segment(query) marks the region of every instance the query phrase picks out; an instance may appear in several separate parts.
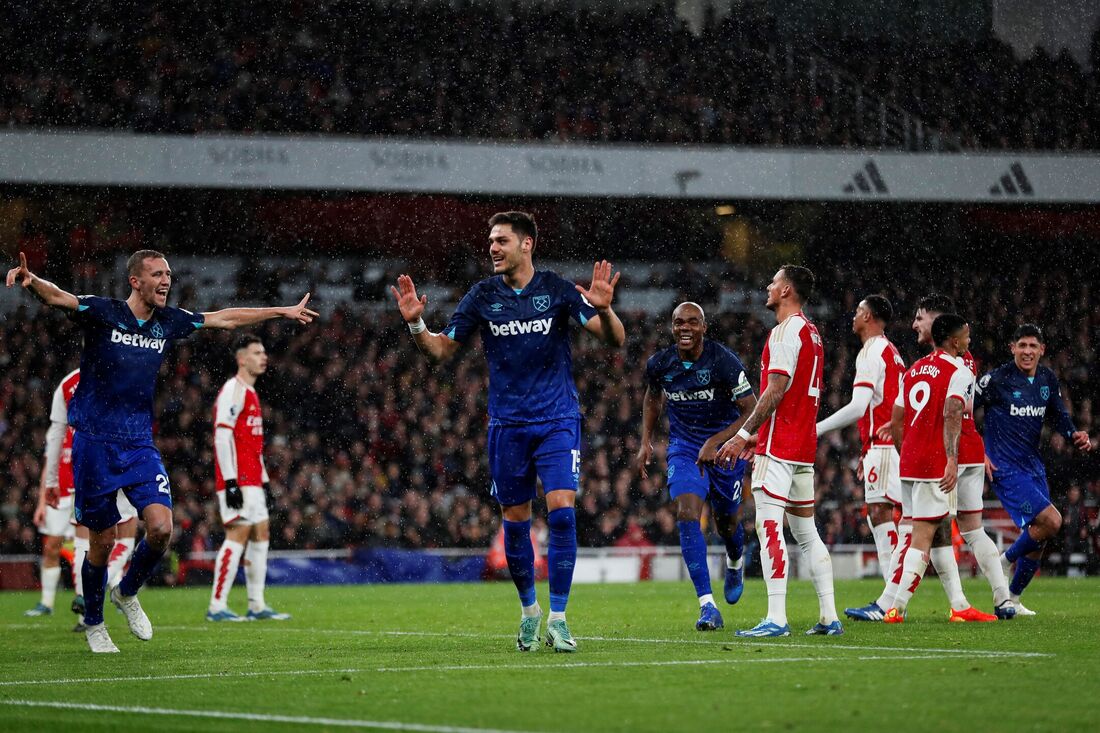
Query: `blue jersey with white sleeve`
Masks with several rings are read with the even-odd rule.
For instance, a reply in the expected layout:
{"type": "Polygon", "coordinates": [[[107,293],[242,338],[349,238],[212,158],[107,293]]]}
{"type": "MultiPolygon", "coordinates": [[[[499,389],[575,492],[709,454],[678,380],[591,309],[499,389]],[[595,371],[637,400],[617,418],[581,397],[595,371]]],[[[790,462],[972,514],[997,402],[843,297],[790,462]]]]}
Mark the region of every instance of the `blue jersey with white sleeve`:
{"type": "Polygon", "coordinates": [[[598,313],[576,290],[573,283],[551,272],[536,271],[530,282],[519,292],[508,286],[499,275],[476,283],[461,301],[443,333],[456,342],[467,343],[474,331],[479,331],[489,367],[489,413],[491,424],[529,424],[580,416],[579,401],[572,373],[572,362],[568,322],[570,318],[583,325],[598,313]]]}
{"type": "Polygon", "coordinates": [[[752,392],[743,364],[732,351],[720,343],[705,338],[702,353],[696,362],[682,361],[678,348],[672,346],[655,353],[646,363],[646,379],[650,389],[664,393],[669,422],[669,453],[685,450],[694,457],[705,441],[737,420],[741,416],[736,401],[752,392]]]}
{"type": "Polygon", "coordinates": [[[204,315],[172,307],[156,308],[150,319],[143,322],[137,319],[125,301],[97,296],[86,295],[78,297],[79,305],[71,317],[81,329],[84,342],[80,366],[82,379],[68,407],[69,424],[78,432],[88,437],[133,445],[154,445],[152,436],[154,393],[158,373],[168,341],[185,338],[203,325],[204,315]]]}
{"type": "Polygon", "coordinates": [[[1014,469],[1034,472],[1043,470],[1039,447],[1043,424],[1048,412],[1053,412],[1054,428],[1069,441],[1075,428],[1061,397],[1057,378],[1051,370],[1043,366],[1038,367],[1034,378],[1029,378],[1012,361],[985,375],[976,384],[976,404],[985,406],[984,433],[986,452],[999,469],[1014,469]]]}

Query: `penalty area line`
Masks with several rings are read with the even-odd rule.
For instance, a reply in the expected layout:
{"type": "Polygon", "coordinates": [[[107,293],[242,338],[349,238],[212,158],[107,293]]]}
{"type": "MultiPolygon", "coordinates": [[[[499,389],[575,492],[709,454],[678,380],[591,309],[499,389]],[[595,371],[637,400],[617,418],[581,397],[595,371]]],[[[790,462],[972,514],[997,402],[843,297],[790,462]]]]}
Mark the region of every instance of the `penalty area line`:
{"type": "Polygon", "coordinates": [[[205,718],[300,725],[359,728],[418,732],[423,733],[528,733],[521,731],[488,728],[410,723],[398,721],[384,721],[253,713],[229,711],[182,709],[76,703],[59,701],[9,700],[0,699],[0,704],[16,707],[39,708],[147,715],[205,718]]]}

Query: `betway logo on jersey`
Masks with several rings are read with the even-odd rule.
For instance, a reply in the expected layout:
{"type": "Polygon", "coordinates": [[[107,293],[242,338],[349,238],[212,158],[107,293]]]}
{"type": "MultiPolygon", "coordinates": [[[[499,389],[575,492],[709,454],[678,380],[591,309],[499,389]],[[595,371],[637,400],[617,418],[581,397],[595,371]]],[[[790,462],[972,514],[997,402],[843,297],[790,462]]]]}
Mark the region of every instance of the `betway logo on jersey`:
{"type": "Polygon", "coordinates": [[[673,402],[688,401],[710,401],[714,399],[715,389],[706,389],[694,391],[687,391],[671,392],[665,391],[665,395],[668,400],[673,402]]]}
{"type": "Polygon", "coordinates": [[[491,322],[489,324],[491,332],[495,336],[510,336],[528,334],[548,334],[551,329],[553,319],[550,318],[523,321],[515,320],[499,324],[491,322]]]}
{"type": "Polygon", "coordinates": [[[1025,406],[1019,406],[1012,404],[1014,405],[1010,405],[1010,416],[1031,417],[1041,417],[1045,416],[1046,406],[1033,406],[1029,405],[1025,406]]]}
{"type": "Polygon", "coordinates": [[[150,338],[139,334],[123,333],[113,328],[111,336],[111,343],[120,343],[136,347],[152,349],[158,352],[162,352],[166,343],[166,339],[160,338],[150,338]]]}

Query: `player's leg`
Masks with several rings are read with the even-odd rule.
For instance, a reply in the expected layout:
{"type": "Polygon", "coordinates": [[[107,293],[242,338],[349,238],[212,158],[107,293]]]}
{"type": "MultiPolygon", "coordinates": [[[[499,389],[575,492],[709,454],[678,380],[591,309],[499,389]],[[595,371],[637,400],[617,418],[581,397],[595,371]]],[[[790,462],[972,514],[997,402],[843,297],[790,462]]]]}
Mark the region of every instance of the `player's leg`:
{"type": "Polygon", "coordinates": [[[73,628],[73,632],[81,632],[85,630],[84,618],[85,606],[82,569],[89,549],[89,530],[85,526],[78,524],[75,528],[73,569],[73,581],[75,593],[71,608],[72,612],[79,618],[73,628]]]}
{"type": "MultiPolygon", "coordinates": [[[[211,596],[206,617],[208,621],[227,621],[238,622],[246,620],[228,608],[228,597],[237,574],[239,565],[244,554],[244,549],[252,527],[242,518],[236,518],[230,523],[224,525],[225,537],[216,554],[211,596]]],[[[219,501],[224,504],[224,492],[219,492],[219,501]]]]}
{"type": "Polygon", "coordinates": [[[864,493],[868,520],[876,547],[879,567],[884,580],[889,581],[891,559],[898,542],[898,533],[894,518],[894,507],[901,498],[891,495],[890,488],[897,484],[897,452],[891,447],[872,448],[863,459],[864,479],[864,493]]]}
{"type": "Polygon", "coordinates": [[[952,612],[963,611],[971,606],[962,588],[961,580],[952,540],[952,517],[948,516],[941,520],[932,539],[932,544],[929,554],[932,565],[935,569],[949,601],[952,612]]]}
{"type": "MultiPolygon", "coordinates": [[[[677,524],[679,531],[682,556],[697,597],[700,609],[700,615],[695,625],[696,630],[704,631],[722,628],[723,623],[713,599],[707,555],[706,539],[702,531],[700,521],[704,504],[704,499],[696,493],[678,493],[674,499],[677,512],[677,524]]],[[[670,471],[679,471],[670,465],[670,471]]],[[[683,481],[680,485],[682,491],[683,481]]]]}
{"type": "Polygon", "coordinates": [[[1016,610],[1009,601],[1008,583],[1005,577],[996,545],[986,532],[982,522],[985,478],[983,466],[967,466],[960,470],[957,488],[959,494],[957,521],[961,535],[970,547],[981,571],[989,583],[993,592],[994,610],[998,618],[1013,618],[1016,610]]]}
{"type": "Polygon", "coordinates": [[[756,513],[756,527],[760,546],[761,562],[768,598],[768,614],[755,628],[738,631],[736,635],[746,637],[789,636],[790,632],[786,614],[786,596],[789,561],[784,533],[783,521],[793,481],[793,466],[764,456],[756,456],[751,481],[756,513]]]}
{"type": "Polygon", "coordinates": [[[742,485],[747,462],[739,459],[730,471],[714,466],[708,467],[707,471],[711,480],[711,489],[709,498],[716,529],[726,548],[726,565],[724,583],[724,596],[727,603],[734,604],[738,602],[743,592],[744,548],[744,530],[740,520],[742,485]]]}
{"type": "Polygon", "coordinates": [[[245,497],[245,504],[249,517],[253,522],[245,555],[245,573],[248,603],[249,609],[246,617],[253,620],[290,620],[290,614],[280,613],[267,605],[264,596],[266,582],[270,527],[266,493],[262,487],[250,486],[244,487],[245,497]]]}
{"type": "Polygon", "coordinates": [[[48,616],[52,614],[61,573],[60,560],[60,553],[63,537],[50,534],[42,534],[43,541],[40,565],[40,572],[41,594],[39,602],[32,608],[26,611],[24,615],[30,617],[48,616]]]}
{"type": "MultiPolygon", "coordinates": [[[[940,518],[933,517],[929,519],[915,518],[912,522],[908,548],[906,552],[898,590],[884,619],[888,623],[899,623],[904,621],[908,604],[922,579],[929,563],[929,555],[934,537],[940,522],[940,518]]],[[[928,507],[919,499],[919,494],[930,494],[934,491],[941,493],[938,486],[927,482],[915,482],[915,511],[919,513],[928,512],[928,507]]],[[[933,513],[940,507],[934,497],[930,497],[933,513]]]]}
{"type": "Polygon", "coordinates": [[[890,557],[882,593],[874,602],[862,607],[845,608],[846,617],[861,621],[881,621],[892,606],[901,580],[905,556],[911,543],[912,531],[912,492],[913,482],[899,480],[892,483],[893,488],[888,487],[888,491],[894,491],[901,514],[894,519],[897,529],[897,540],[890,557]]]}
{"type": "Polygon", "coordinates": [[[793,537],[800,547],[804,561],[808,563],[811,579],[819,600],[819,622],[808,631],[806,635],[827,635],[834,636],[842,634],[843,630],[836,613],[834,584],[831,557],[820,535],[815,522],[813,466],[797,466],[795,470],[793,487],[787,509],[787,519],[793,537]]]}
{"type": "Polygon", "coordinates": [[[574,652],[578,648],[566,621],[566,613],[577,556],[577,544],[575,498],[579,487],[580,455],[580,419],[557,420],[540,427],[542,433],[533,453],[534,464],[545,491],[549,534],[547,558],[550,606],[547,628],[547,644],[557,652],[574,652]]]}
{"type": "Polygon", "coordinates": [[[120,582],[135,547],[137,528],[137,511],[126,497],[125,493],[120,491],[116,499],[121,520],[117,526],[116,539],[109,561],[108,572],[108,589],[115,587],[120,582]]]}
{"type": "Polygon", "coordinates": [[[1010,598],[1019,615],[1031,616],[1035,614],[1020,603],[1020,598],[1038,570],[1046,541],[1057,534],[1061,529],[1062,517],[1059,511],[1051,504],[1045,474],[1038,472],[1031,474],[1025,472],[1005,473],[1003,469],[994,474],[993,486],[1004,507],[1018,527],[1022,529],[1021,534],[1002,556],[1006,563],[1015,563],[1016,567],[1009,585],[1010,598]]]}
{"type": "Polygon", "coordinates": [[[504,548],[507,564],[521,604],[521,620],[516,642],[518,651],[531,651],[538,648],[542,611],[538,603],[535,586],[535,566],[534,551],[531,539],[531,502],[536,492],[536,478],[530,454],[529,426],[490,424],[488,435],[488,453],[492,482],[491,493],[501,506],[504,548]]]}

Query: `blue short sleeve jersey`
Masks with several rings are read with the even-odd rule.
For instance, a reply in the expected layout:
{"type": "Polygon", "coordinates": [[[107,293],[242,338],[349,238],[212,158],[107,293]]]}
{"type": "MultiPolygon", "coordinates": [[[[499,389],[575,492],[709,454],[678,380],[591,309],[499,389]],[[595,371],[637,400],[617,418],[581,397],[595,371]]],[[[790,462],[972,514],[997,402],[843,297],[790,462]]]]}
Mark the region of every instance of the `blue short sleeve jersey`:
{"type": "Polygon", "coordinates": [[[69,423],[79,432],[91,437],[134,445],[152,445],[153,404],[157,376],[168,341],[185,338],[203,325],[204,315],[172,307],[158,308],[147,321],[139,322],[125,301],[95,296],[80,296],[78,309],[71,315],[82,331],[84,343],[81,359],[81,381],[69,406],[69,423]]]}
{"type": "Polygon", "coordinates": [[[1048,413],[1053,413],[1055,429],[1067,439],[1071,439],[1075,428],[1061,397],[1057,378],[1051,370],[1042,366],[1038,367],[1034,378],[1029,378],[1011,361],[995,369],[978,380],[976,391],[976,404],[985,406],[984,433],[986,452],[999,469],[1042,470],[1039,446],[1043,424],[1048,413]]]}
{"type": "Polygon", "coordinates": [[[476,330],[480,332],[489,368],[489,420],[504,424],[528,424],[580,416],[579,401],[573,377],[568,320],[572,318],[582,325],[595,316],[597,311],[576,291],[573,283],[551,272],[536,271],[530,282],[518,293],[497,276],[478,282],[463,298],[443,333],[457,342],[466,343],[476,330]]]}
{"type": "Polygon", "coordinates": [[[741,414],[735,401],[753,392],[743,365],[733,352],[719,342],[704,340],[703,352],[696,362],[683,362],[676,346],[669,347],[654,354],[646,363],[646,379],[650,389],[663,391],[669,422],[669,454],[683,449],[695,456],[705,441],[737,420],[741,414]]]}

